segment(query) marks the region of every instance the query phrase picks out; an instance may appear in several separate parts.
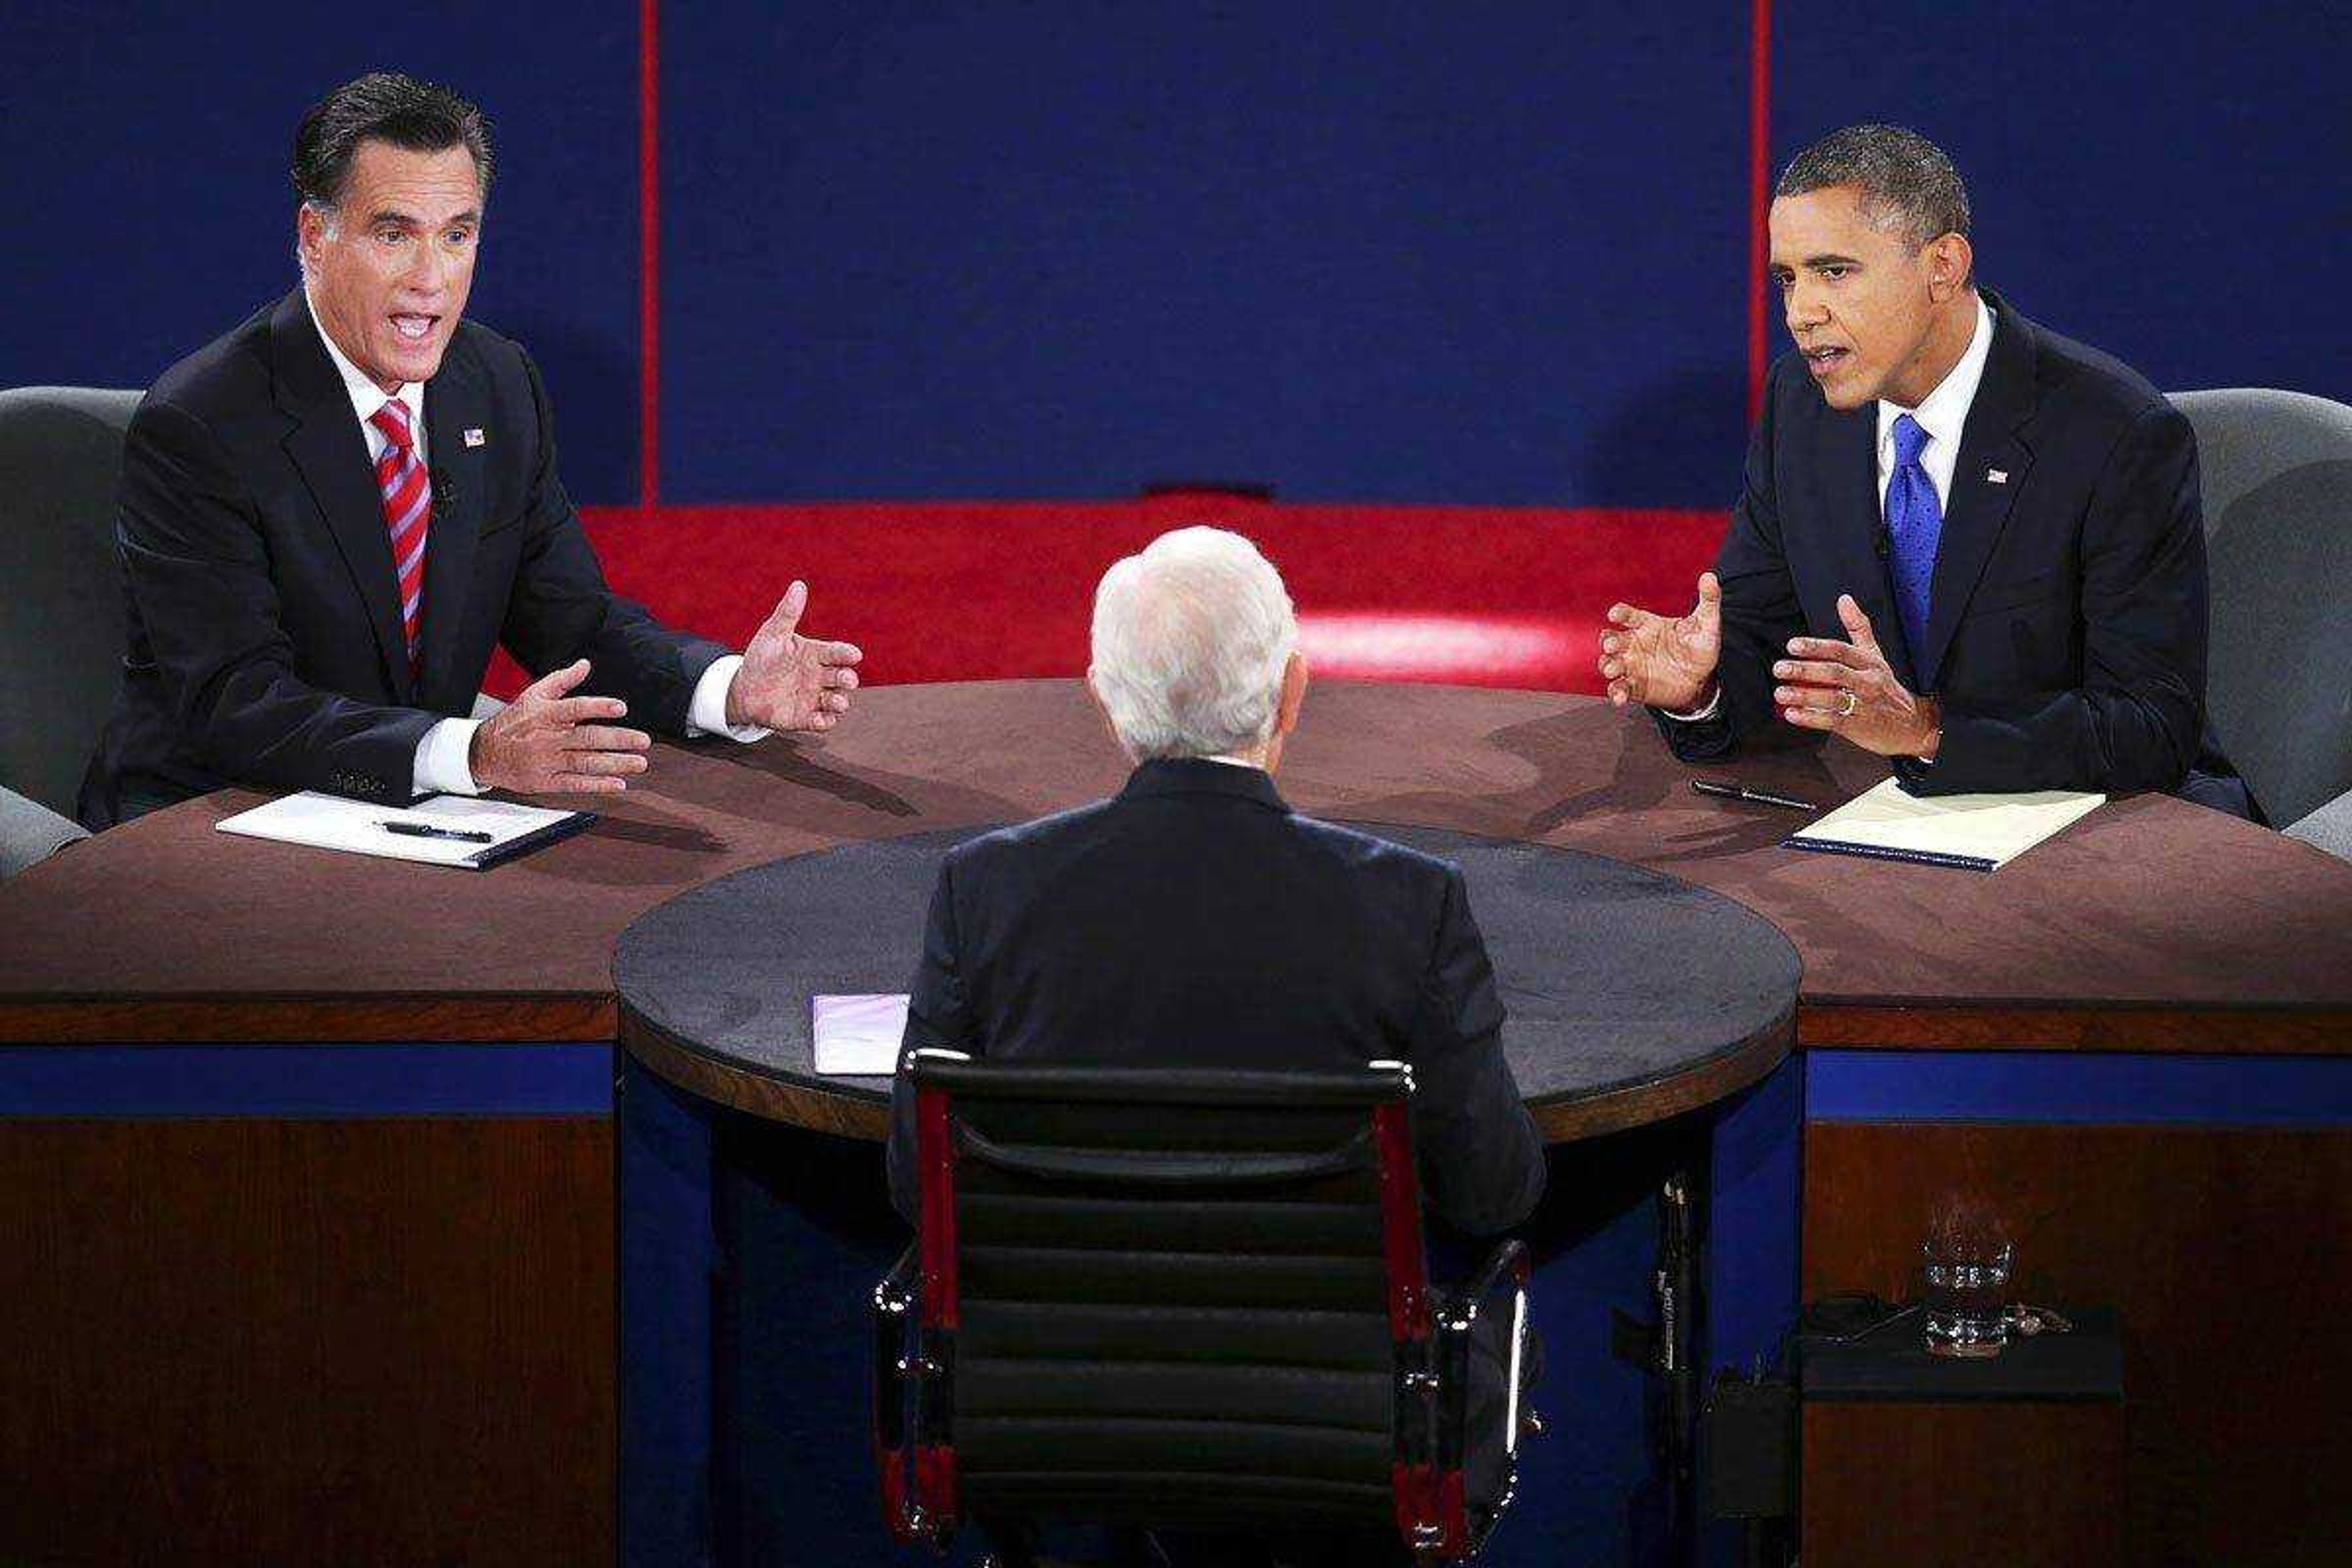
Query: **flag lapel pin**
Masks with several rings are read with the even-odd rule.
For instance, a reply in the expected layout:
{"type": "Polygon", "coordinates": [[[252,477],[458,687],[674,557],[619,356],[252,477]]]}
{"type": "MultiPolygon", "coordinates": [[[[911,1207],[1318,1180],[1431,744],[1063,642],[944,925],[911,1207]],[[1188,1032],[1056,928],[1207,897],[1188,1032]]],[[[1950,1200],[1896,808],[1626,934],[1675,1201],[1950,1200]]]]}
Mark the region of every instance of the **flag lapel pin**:
{"type": "Polygon", "coordinates": [[[469,448],[478,448],[486,446],[486,435],[484,429],[478,427],[467,427],[462,431],[462,438],[465,446],[469,448]]]}
{"type": "MultiPolygon", "coordinates": [[[[1988,468],[1985,478],[1987,481],[1993,484],[2007,484],[2009,476],[2006,471],[1999,468],[1988,468]]],[[[469,432],[469,437],[478,433],[469,432]]]]}

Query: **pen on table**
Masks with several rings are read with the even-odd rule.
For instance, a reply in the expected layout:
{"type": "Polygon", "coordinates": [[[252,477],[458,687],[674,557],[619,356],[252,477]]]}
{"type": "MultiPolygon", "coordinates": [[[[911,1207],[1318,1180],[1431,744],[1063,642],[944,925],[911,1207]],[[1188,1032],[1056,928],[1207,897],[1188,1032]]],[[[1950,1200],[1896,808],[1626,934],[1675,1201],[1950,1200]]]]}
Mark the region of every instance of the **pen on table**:
{"type": "Polygon", "coordinates": [[[396,835],[482,844],[493,842],[493,835],[487,831],[456,828],[404,821],[379,821],[378,826],[386,831],[396,835]]]}
{"type": "Polygon", "coordinates": [[[1818,809],[1813,804],[1799,798],[1750,789],[1738,784],[1696,779],[1689,782],[1691,790],[1701,795],[1809,812],[1818,809]]]}

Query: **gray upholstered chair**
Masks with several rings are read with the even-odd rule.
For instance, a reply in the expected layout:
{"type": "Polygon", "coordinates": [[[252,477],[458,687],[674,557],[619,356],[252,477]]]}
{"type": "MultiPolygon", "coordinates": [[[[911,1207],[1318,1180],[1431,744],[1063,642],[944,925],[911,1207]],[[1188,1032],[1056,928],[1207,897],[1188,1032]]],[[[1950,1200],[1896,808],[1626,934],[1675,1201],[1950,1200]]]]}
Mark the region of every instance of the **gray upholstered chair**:
{"type": "Polygon", "coordinates": [[[71,820],[79,780],[118,690],[125,635],[114,521],[124,435],[140,392],[33,386],[0,391],[0,876],[12,873],[81,835],[71,820]]]}
{"type": "Polygon", "coordinates": [[[2352,860],[2352,407],[2313,395],[2263,389],[2222,389],[2170,395],[2197,434],[2211,584],[2211,645],[2208,696],[2212,731],[2271,820],[2291,836],[2352,860]]]}

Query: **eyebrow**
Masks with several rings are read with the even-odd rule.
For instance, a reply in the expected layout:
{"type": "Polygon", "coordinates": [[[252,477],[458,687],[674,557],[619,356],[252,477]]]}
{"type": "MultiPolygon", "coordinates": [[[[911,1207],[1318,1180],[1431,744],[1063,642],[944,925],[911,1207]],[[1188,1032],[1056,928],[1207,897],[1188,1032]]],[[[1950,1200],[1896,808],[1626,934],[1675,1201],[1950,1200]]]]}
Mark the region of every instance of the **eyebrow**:
{"type": "MultiPolygon", "coordinates": [[[[425,226],[411,215],[395,209],[378,209],[369,216],[367,221],[370,227],[388,222],[412,227],[425,226]]],[[[478,225],[480,217],[479,209],[468,209],[446,220],[446,226],[478,225]]]]}

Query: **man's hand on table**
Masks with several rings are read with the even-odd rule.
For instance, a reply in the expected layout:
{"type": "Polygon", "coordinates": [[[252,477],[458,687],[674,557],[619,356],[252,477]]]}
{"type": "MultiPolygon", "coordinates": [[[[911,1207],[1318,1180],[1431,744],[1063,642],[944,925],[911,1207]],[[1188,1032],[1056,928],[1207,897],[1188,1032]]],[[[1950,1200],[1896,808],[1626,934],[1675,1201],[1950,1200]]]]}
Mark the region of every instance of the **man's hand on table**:
{"type": "Polygon", "coordinates": [[[1612,605],[1606,617],[1612,629],[1601,634],[1599,667],[1611,702],[1620,710],[1635,703],[1679,712],[1703,708],[1715,695],[1714,677],[1721,648],[1721,588],[1716,574],[1707,571],[1698,578],[1696,603],[1688,614],[1673,619],[1621,603],[1612,605]]]}
{"type": "Polygon", "coordinates": [[[727,717],[730,726],[816,731],[828,731],[849,708],[862,651],[851,644],[814,639],[799,635],[796,628],[809,598],[805,584],[795,580],[749,644],[727,693],[727,717]]]}
{"type": "Polygon", "coordinates": [[[1869,619],[1851,595],[1840,595],[1837,610],[1852,641],[1799,637],[1788,642],[1789,658],[1774,664],[1774,700],[1785,721],[1802,728],[1829,731],[1876,754],[1933,760],[1941,740],[1937,700],[1909,692],[1895,676],[1877,642],[1869,619]]]}
{"type": "Polygon", "coordinates": [[[568,696],[590,675],[590,661],[583,659],[546,675],[523,690],[506,709],[481,723],[473,733],[467,763],[477,786],[529,794],[564,793],[614,793],[625,790],[625,777],[645,772],[651,738],[644,731],[595,721],[625,717],[626,705],[616,698],[568,696]]]}

